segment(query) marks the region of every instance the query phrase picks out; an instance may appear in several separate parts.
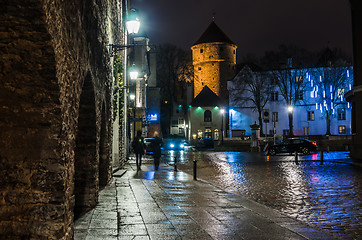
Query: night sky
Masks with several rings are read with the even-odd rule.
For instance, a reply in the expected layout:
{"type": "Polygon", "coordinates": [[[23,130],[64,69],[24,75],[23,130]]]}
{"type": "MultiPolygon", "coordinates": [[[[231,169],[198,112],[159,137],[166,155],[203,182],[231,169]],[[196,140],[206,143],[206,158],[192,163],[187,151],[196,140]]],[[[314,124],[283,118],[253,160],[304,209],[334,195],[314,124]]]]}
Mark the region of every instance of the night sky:
{"type": "Polygon", "coordinates": [[[276,50],[280,44],[293,44],[311,50],[319,50],[328,46],[332,48],[336,47],[341,48],[347,55],[352,55],[351,16],[348,0],[180,0],[131,0],[131,7],[137,8],[140,12],[143,26],[149,37],[152,44],[170,43],[187,50],[196,42],[212,20],[213,12],[215,12],[215,22],[238,46],[238,61],[247,54],[252,54],[258,56],[262,55],[266,50],[276,50]]]}

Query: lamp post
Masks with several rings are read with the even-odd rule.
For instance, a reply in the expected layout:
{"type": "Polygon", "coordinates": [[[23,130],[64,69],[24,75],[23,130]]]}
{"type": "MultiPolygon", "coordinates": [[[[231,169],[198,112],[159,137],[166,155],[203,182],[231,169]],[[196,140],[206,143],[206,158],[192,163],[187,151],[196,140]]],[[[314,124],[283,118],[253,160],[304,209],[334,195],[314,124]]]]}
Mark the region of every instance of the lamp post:
{"type": "MultiPolygon", "coordinates": [[[[116,43],[112,44],[109,44],[109,48],[111,57],[113,57],[115,51],[120,50],[124,50],[124,58],[123,73],[127,73],[127,59],[128,55],[126,49],[133,47],[134,43],[128,46],[128,33],[132,38],[132,35],[137,34],[140,27],[140,22],[137,11],[134,9],[130,9],[126,18],[126,23],[125,23],[127,31],[124,31],[123,40],[124,38],[124,45],[120,45],[116,43]]],[[[128,83],[127,74],[124,74],[124,78],[123,81],[125,86],[123,91],[124,95],[123,123],[123,127],[124,153],[125,160],[127,159],[128,155],[129,144],[127,134],[128,132],[127,127],[128,123],[127,119],[128,113],[128,104],[127,89],[128,83]]]]}
{"type": "Polygon", "coordinates": [[[220,110],[221,116],[221,145],[223,145],[224,135],[224,134],[223,119],[225,111],[226,110],[222,109],[220,110]]]}
{"type": "MultiPolygon", "coordinates": [[[[131,99],[134,103],[132,107],[133,113],[133,138],[135,137],[136,125],[136,94],[136,90],[134,94],[130,94],[130,101],[131,99]]],[[[137,81],[138,75],[139,75],[138,70],[134,64],[129,68],[129,71],[130,79],[135,81],[136,79],[137,81]]]]}

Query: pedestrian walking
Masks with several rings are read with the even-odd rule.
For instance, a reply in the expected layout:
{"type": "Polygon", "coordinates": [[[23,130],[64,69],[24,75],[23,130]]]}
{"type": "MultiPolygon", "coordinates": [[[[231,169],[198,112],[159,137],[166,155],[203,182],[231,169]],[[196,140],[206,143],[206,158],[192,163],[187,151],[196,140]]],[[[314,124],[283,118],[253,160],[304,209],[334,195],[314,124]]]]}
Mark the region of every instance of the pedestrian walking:
{"type": "Polygon", "coordinates": [[[161,154],[161,148],[163,144],[162,140],[159,136],[157,131],[155,131],[154,134],[154,138],[151,142],[151,147],[153,152],[154,162],[155,170],[157,171],[159,167],[161,154]]]}
{"type": "Polygon", "coordinates": [[[142,155],[145,153],[146,145],[145,147],[144,139],[142,136],[142,131],[138,130],[137,132],[137,136],[134,139],[132,143],[132,145],[134,152],[136,156],[136,160],[137,170],[138,172],[141,168],[142,155]]]}

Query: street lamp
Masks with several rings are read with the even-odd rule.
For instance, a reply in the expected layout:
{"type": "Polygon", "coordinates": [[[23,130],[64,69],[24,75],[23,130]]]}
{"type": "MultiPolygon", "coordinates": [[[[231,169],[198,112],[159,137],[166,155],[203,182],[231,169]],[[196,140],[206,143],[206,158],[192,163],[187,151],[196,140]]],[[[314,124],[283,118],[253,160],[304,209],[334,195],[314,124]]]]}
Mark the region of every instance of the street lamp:
{"type": "Polygon", "coordinates": [[[140,22],[138,14],[136,9],[130,9],[126,23],[126,27],[129,34],[137,34],[139,30],[140,26],[140,22]]]}
{"type": "MultiPolygon", "coordinates": [[[[132,34],[133,35],[138,33],[140,26],[140,22],[137,11],[134,9],[130,9],[127,17],[125,22],[125,26],[127,31],[124,31],[123,40],[124,38],[124,45],[120,45],[116,43],[109,44],[109,49],[111,57],[113,57],[115,52],[119,50],[124,50],[124,59],[123,72],[126,73],[128,65],[127,62],[128,56],[127,49],[135,46],[132,40],[130,45],[128,45],[128,37],[127,32],[128,32],[132,38],[132,34]]],[[[129,144],[127,134],[128,133],[127,128],[128,123],[127,119],[128,113],[128,105],[127,88],[128,84],[127,74],[124,74],[123,82],[125,87],[123,92],[124,96],[123,126],[124,130],[123,132],[124,148],[124,156],[126,160],[128,155],[128,150],[129,144]]],[[[132,70],[131,80],[133,77],[137,77],[132,70]]]]}
{"type": "Polygon", "coordinates": [[[292,111],[293,113],[293,106],[289,105],[287,108],[287,111],[291,113],[292,111]]]}
{"type": "Polygon", "coordinates": [[[225,111],[226,110],[222,109],[220,110],[221,116],[221,144],[223,144],[224,131],[223,124],[223,118],[225,111]]]}
{"type": "Polygon", "coordinates": [[[134,63],[129,69],[129,72],[131,80],[137,80],[139,74],[138,70],[135,65],[134,63]]]}

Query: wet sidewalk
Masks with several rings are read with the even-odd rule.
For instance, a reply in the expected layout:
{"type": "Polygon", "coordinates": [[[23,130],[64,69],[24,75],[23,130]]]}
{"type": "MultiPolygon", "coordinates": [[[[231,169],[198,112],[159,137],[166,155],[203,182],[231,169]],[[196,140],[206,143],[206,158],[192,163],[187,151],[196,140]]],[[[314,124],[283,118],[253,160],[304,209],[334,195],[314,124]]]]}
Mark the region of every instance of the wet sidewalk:
{"type": "Polygon", "coordinates": [[[208,239],[333,239],[330,235],[286,216],[272,209],[242,197],[238,195],[226,192],[204,181],[194,181],[192,176],[180,171],[175,172],[173,166],[161,164],[159,171],[155,172],[151,162],[146,160],[139,172],[135,171],[135,164],[131,161],[127,163],[125,168],[115,173],[112,183],[100,192],[99,203],[96,208],[86,214],[75,222],[75,240],[105,239],[208,239]]]}

